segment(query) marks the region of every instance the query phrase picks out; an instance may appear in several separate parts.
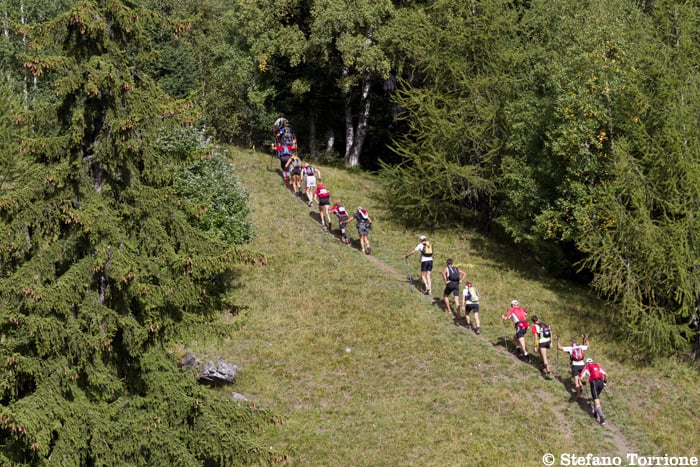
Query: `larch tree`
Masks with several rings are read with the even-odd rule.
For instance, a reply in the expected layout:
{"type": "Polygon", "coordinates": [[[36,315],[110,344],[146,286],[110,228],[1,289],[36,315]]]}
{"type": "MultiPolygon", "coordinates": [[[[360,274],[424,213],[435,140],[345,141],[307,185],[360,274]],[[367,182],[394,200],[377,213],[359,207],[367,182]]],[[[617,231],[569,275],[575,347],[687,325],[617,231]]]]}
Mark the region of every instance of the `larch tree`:
{"type": "MultiPolygon", "coordinates": [[[[579,245],[587,255],[585,265],[595,272],[593,287],[619,305],[620,326],[634,348],[645,349],[649,355],[685,352],[698,334],[698,316],[700,312],[700,216],[700,133],[698,129],[698,115],[700,111],[700,75],[697,69],[700,52],[694,39],[700,32],[700,7],[696,4],[659,1],[651,6],[637,30],[647,32],[634,35],[634,46],[624,59],[632,61],[644,80],[638,80],[644,93],[634,100],[645,103],[626,118],[637,130],[621,133],[612,153],[608,176],[596,191],[579,245]]],[[[628,79],[624,86],[631,88],[634,82],[628,79]]]]}
{"type": "Polygon", "coordinates": [[[190,24],[162,18],[132,3],[119,0],[83,0],[66,12],[40,24],[20,25],[13,32],[18,41],[26,40],[24,66],[37,80],[37,98],[24,107],[16,103],[3,117],[3,150],[0,186],[0,319],[0,459],[3,464],[59,463],[65,465],[188,465],[267,462],[276,454],[258,444],[256,434],[273,420],[268,413],[214,395],[197,383],[194,375],[179,368],[172,342],[189,338],[223,309],[231,306],[230,286],[235,264],[243,260],[241,250],[204,232],[197,224],[201,207],[178,195],[174,179],[181,166],[199,157],[198,152],[169,149],[161,137],[194,122],[197,116],[191,102],[174,100],[161,91],[143,68],[151,51],[145,31],[148,24],[168,29],[174,35],[185,33],[190,24]]]}
{"type": "Polygon", "coordinates": [[[502,107],[513,87],[511,71],[517,68],[518,58],[512,48],[517,17],[507,1],[457,2],[449,0],[440,0],[427,7],[405,10],[394,20],[386,32],[389,49],[407,60],[397,96],[408,130],[392,145],[402,162],[395,165],[384,164],[381,173],[394,214],[402,218],[427,225],[478,216],[482,227],[487,228],[491,220],[490,209],[496,186],[494,181],[505,139],[502,122],[502,107]]]}

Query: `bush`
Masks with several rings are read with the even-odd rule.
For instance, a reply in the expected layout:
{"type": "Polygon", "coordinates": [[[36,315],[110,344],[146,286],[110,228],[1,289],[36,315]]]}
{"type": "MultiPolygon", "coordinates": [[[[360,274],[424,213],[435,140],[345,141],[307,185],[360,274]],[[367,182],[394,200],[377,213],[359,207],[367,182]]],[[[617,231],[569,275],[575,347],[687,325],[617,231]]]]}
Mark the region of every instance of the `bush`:
{"type": "Polygon", "coordinates": [[[191,203],[190,210],[196,224],[214,238],[226,241],[231,244],[241,244],[250,240],[253,234],[252,225],[249,219],[248,194],[235,175],[234,166],[225,156],[214,151],[214,156],[199,161],[193,165],[184,169],[180,175],[176,177],[175,186],[179,195],[191,203]]]}

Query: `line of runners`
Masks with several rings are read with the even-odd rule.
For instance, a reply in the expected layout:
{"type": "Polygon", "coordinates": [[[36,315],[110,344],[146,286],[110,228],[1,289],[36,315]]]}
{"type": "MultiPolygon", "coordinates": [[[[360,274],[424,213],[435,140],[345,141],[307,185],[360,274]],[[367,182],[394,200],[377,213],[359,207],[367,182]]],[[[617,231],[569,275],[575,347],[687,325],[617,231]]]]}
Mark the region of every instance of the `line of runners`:
{"type": "MultiPolygon", "coordinates": [[[[351,217],[340,199],[331,206],[329,189],[321,182],[321,171],[298,158],[296,136],[289,122],[281,113],[273,126],[276,143],[276,151],[285,185],[301,198],[305,195],[307,205],[318,204],[321,227],[331,232],[331,213],[338,218],[341,241],[346,244],[350,244],[345,227],[349,222],[356,221],[362,253],[371,254],[368,236],[372,222],[366,210],[360,206],[351,217]],[[302,176],[304,189],[302,193],[302,176]]],[[[602,367],[584,354],[591,347],[588,339],[584,334],[583,344],[579,345],[576,338],[572,337],[569,346],[561,346],[560,337],[556,336],[557,350],[569,354],[570,365],[576,399],[582,399],[583,382],[588,379],[592,400],[592,411],[600,425],[606,425],[600,402],[600,395],[607,383],[608,375],[602,367]]],[[[441,274],[444,283],[443,300],[447,314],[459,320],[464,313],[467,329],[473,329],[476,334],[481,334],[479,314],[479,291],[470,280],[465,282],[466,273],[453,264],[453,260],[449,257],[441,274]],[[450,303],[450,294],[454,297],[455,312],[453,313],[450,303]],[[459,289],[461,282],[465,283],[460,303],[459,289]],[[474,315],[474,327],[471,322],[470,313],[474,315]]],[[[552,328],[535,315],[531,317],[532,327],[528,321],[528,313],[516,300],[512,300],[510,310],[500,318],[505,322],[512,319],[515,331],[514,340],[518,357],[523,361],[531,362],[526,348],[525,337],[529,329],[533,337],[533,344],[542,359],[544,377],[551,378],[551,368],[546,351],[552,347],[552,328]]],[[[433,247],[426,237],[421,235],[417,246],[404,255],[404,260],[416,253],[420,253],[421,275],[425,294],[430,295],[432,291],[433,247]]]]}
{"type": "MultiPolygon", "coordinates": [[[[570,346],[562,346],[560,337],[556,337],[557,350],[568,353],[576,400],[583,399],[582,392],[584,381],[588,379],[592,401],[592,412],[601,426],[606,424],[600,401],[600,395],[607,384],[608,376],[605,370],[590,358],[585,358],[585,351],[590,350],[590,342],[585,334],[581,346],[575,337],[570,338],[570,346]]],[[[453,264],[453,260],[449,257],[441,274],[445,286],[443,294],[443,299],[447,314],[458,320],[464,315],[467,329],[473,329],[476,334],[480,334],[479,303],[479,291],[471,281],[465,281],[466,273],[453,264]],[[450,305],[450,295],[454,296],[455,314],[450,305]],[[461,282],[465,283],[460,302],[459,290],[461,282]],[[474,327],[471,323],[470,312],[474,317],[474,327]]],[[[529,330],[533,337],[533,344],[542,359],[544,377],[550,378],[552,373],[546,350],[551,349],[553,336],[551,327],[534,314],[530,319],[532,326],[528,320],[528,313],[516,300],[512,300],[509,310],[500,317],[504,323],[509,320],[513,321],[515,332],[513,339],[516,346],[516,354],[523,361],[530,362],[530,356],[527,351],[525,337],[529,330]]],[[[433,245],[425,236],[421,235],[417,246],[403,255],[405,260],[415,253],[420,253],[421,277],[424,287],[423,292],[428,295],[432,294],[433,245]]]]}
{"type": "Polygon", "coordinates": [[[307,162],[302,162],[298,155],[296,134],[282,113],[273,126],[276,142],[275,153],[280,162],[280,166],[285,185],[290,190],[310,207],[314,202],[318,205],[321,227],[331,232],[332,227],[331,214],[337,217],[341,241],[345,244],[350,244],[346,229],[348,223],[356,222],[362,252],[368,255],[372,253],[369,238],[369,232],[372,226],[372,221],[366,209],[359,207],[351,216],[341,199],[336,199],[331,207],[331,196],[330,191],[321,180],[321,172],[307,162]]]}

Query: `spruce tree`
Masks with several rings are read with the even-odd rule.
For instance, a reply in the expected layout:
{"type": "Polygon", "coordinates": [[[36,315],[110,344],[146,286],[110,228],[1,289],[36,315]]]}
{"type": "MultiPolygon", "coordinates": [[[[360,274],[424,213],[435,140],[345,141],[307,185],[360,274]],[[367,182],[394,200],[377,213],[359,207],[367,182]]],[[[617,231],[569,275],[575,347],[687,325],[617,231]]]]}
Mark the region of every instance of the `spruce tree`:
{"type": "Polygon", "coordinates": [[[228,293],[234,265],[242,259],[235,246],[206,233],[193,223],[195,206],[177,194],[173,174],[198,155],[190,151],[166,150],[156,143],[164,131],[192,124],[197,119],[192,103],[167,98],[143,68],[150,51],[144,28],[155,25],[180,35],[188,25],[164,19],[129,2],[118,0],[86,0],[47,22],[17,29],[18,37],[27,39],[24,67],[37,79],[37,98],[11,114],[13,144],[3,152],[0,185],[0,360],[4,366],[0,379],[0,460],[3,464],[55,462],[66,465],[92,464],[181,465],[264,462],[273,454],[257,444],[255,432],[270,422],[270,414],[214,396],[196,383],[195,376],[180,369],[171,350],[173,339],[192,337],[186,333],[231,304],[228,293]]]}

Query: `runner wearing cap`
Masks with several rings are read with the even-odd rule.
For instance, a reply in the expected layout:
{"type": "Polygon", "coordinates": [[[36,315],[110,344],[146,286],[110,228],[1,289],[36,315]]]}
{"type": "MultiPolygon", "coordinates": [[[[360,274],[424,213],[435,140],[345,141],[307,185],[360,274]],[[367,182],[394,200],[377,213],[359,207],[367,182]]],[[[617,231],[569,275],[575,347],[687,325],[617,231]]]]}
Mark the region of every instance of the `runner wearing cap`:
{"type": "Polygon", "coordinates": [[[408,253],[404,254],[404,258],[407,258],[417,252],[420,252],[421,268],[421,278],[423,282],[426,294],[430,295],[432,291],[431,276],[431,272],[433,268],[433,246],[423,234],[419,238],[419,244],[408,253]]]}
{"type": "Polygon", "coordinates": [[[588,378],[593,402],[593,412],[600,425],[605,425],[605,419],[602,410],[600,400],[600,394],[604,389],[607,383],[608,376],[604,369],[594,362],[592,358],[588,358],[581,372],[580,377],[582,381],[588,378]]]}
{"type": "Polygon", "coordinates": [[[526,346],[524,337],[529,327],[529,323],[527,321],[527,316],[528,314],[526,310],[520,306],[518,300],[511,300],[511,307],[506,315],[502,315],[502,320],[505,321],[509,319],[513,319],[515,330],[514,341],[519,348],[518,350],[521,354],[522,360],[529,362],[530,359],[526,349],[526,346]]]}

